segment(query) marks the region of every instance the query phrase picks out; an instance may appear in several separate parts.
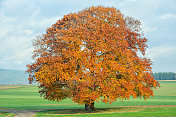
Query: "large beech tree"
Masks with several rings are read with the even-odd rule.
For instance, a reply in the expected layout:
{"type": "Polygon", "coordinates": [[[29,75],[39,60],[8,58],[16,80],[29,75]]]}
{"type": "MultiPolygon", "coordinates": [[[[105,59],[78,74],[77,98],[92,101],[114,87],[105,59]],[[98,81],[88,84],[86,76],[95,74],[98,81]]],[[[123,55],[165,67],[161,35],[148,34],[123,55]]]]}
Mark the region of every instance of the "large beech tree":
{"type": "Polygon", "coordinates": [[[34,53],[33,57],[35,61],[32,64],[28,65],[29,81],[32,82],[34,81],[39,83],[40,90],[39,93],[46,99],[60,102],[64,98],[70,98],[74,101],[80,104],[85,104],[86,109],[90,108],[91,110],[95,110],[94,103],[95,101],[112,102],[118,99],[127,99],[131,96],[135,98],[140,97],[148,98],[153,95],[153,87],[156,88],[159,84],[151,75],[151,66],[152,62],[148,59],[144,57],[147,46],[146,44],[147,40],[144,36],[139,25],[141,25],[140,21],[123,15],[118,9],[100,6],[96,7],[91,7],[77,13],[73,13],[66,15],[46,30],[46,34],[38,37],[34,40],[34,53]],[[138,56],[140,52],[144,56],[138,56]]]}

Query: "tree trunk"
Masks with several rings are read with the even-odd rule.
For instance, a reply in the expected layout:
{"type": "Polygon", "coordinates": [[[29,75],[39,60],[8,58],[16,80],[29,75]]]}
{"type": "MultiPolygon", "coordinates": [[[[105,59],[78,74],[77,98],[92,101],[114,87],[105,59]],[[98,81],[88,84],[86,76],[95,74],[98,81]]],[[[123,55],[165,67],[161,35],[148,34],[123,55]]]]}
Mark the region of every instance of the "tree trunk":
{"type": "Polygon", "coordinates": [[[87,104],[85,104],[85,110],[88,111],[89,111],[89,105],[87,104]]]}
{"type": "Polygon", "coordinates": [[[94,102],[89,104],[91,105],[89,106],[91,110],[92,111],[96,111],[95,107],[94,106],[94,102]]]}
{"type": "Polygon", "coordinates": [[[93,103],[87,104],[85,104],[85,110],[88,111],[89,111],[89,109],[92,111],[96,111],[96,110],[94,106],[94,101],[93,103]]]}

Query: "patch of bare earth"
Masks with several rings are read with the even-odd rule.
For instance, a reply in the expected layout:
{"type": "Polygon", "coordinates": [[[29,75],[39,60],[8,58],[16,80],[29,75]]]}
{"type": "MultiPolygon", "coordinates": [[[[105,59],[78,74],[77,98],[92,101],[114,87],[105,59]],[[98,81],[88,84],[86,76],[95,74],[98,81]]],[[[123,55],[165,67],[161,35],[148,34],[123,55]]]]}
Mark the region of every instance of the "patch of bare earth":
{"type": "Polygon", "coordinates": [[[12,87],[0,87],[0,91],[2,89],[10,89],[15,88],[19,88],[21,86],[16,86],[12,87]]]}
{"type": "Polygon", "coordinates": [[[148,108],[163,107],[176,107],[176,105],[155,105],[151,106],[117,106],[113,107],[115,106],[111,107],[110,107],[105,110],[97,110],[98,113],[112,113],[119,112],[117,113],[130,112],[138,112],[144,110],[144,108],[148,108]],[[118,109],[113,109],[116,108],[118,109]]]}
{"type": "Polygon", "coordinates": [[[35,112],[44,111],[46,110],[21,110],[7,109],[0,109],[0,111],[8,112],[9,113],[13,113],[17,115],[14,117],[33,117],[35,114],[35,112]]]}
{"type": "Polygon", "coordinates": [[[176,93],[172,94],[169,94],[169,96],[176,96],[176,93]]]}
{"type": "Polygon", "coordinates": [[[44,105],[75,105],[77,103],[65,103],[63,104],[41,104],[44,105]]]}
{"type": "MultiPolygon", "coordinates": [[[[144,110],[145,108],[149,108],[162,107],[176,107],[176,105],[156,105],[152,106],[121,106],[111,107],[101,110],[101,109],[94,112],[96,113],[92,113],[90,114],[103,113],[116,113],[131,112],[138,112],[144,110]]],[[[84,112],[82,113],[79,114],[88,114],[84,112]]]]}
{"type": "Polygon", "coordinates": [[[151,106],[118,106],[121,107],[154,107],[152,108],[157,107],[176,107],[176,105],[155,105],[151,106]]]}

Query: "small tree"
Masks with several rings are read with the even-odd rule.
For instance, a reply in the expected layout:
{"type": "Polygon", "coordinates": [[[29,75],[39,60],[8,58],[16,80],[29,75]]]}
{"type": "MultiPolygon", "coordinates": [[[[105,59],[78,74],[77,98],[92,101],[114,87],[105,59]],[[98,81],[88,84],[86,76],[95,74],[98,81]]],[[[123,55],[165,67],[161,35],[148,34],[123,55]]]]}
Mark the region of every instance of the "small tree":
{"type": "Polygon", "coordinates": [[[91,7],[77,13],[73,13],[66,15],[46,30],[46,33],[34,40],[34,46],[35,48],[33,57],[35,61],[32,65],[27,65],[29,76],[29,82],[35,81],[39,83],[40,93],[45,99],[56,101],[55,100],[59,101],[66,98],[72,98],[72,100],[80,104],[85,104],[85,108],[88,109],[95,110],[94,102],[101,100],[106,103],[108,102],[112,102],[118,99],[129,99],[130,96],[148,98],[153,95],[152,87],[156,88],[159,84],[151,75],[151,66],[152,62],[148,59],[144,57],[139,57],[137,53],[140,52],[145,55],[146,44],[147,40],[142,33],[140,26],[140,21],[134,19],[130,17],[125,17],[118,9],[99,6],[97,7],[91,7]]]}

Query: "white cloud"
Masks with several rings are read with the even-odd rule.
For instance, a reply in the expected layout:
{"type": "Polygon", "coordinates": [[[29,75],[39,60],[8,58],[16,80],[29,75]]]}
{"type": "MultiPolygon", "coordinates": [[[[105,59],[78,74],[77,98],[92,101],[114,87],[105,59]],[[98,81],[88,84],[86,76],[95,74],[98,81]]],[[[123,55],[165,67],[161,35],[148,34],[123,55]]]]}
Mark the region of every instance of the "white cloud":
{"type": "Polygon", "coordinates": [[[22,61],[15,61],[12,63],[17,64],[22,64],[22,61]]]}
{"type": "Polygon", "coordinates": [[[9,34],[7,33],[12,30],[12,27],[11,22],[14,22],[16,20],[14,18],[8,17],[1,13],[0,14],[0,40],[1,40],[5,38],[7,38],[5,37],[9,34]]]}
{"type": "Polygon", "coordinates": [[[123,6],[130,3],[131,2],[136,2],[138,0],[125,0],[119,4],[119,6],[123,6]]]}
{"type": "Polygon", "coordinates": [[[147,49],[146,54],[146,56],[153,60],[155,60],[161,58],[166,58],[166,60],[170,58],[172,58],[176,57],[176,46],[174,45],[175,46],[165,45],[161,45],[159,46],[158,46],[147,49]]]}
{"type": "Polygon", "coordinates": [[[60,17],[53,16],[51,17],[46,16],[44,17],[40,16],[41,12],[41,11],[40,7],[32,7],[33,3],[27,5],[26,9],[24,9],[26,2],[27,1],[15,0],[7,0],[0,4],[2,9],[0,9],[0,51],[1,55],[0,60],[0,67],[3,68],[9,68],[24,69],[26,64],[28,64],[32,62],[32,40],[37,34],[41,34],[42,33],[50,26],[57,21],[60,17]],[[9,15],[8,12],[13,12],[17,13],[15,10],[16,8],[21,10],[19,14],[20,16],[9,15]]]}
{"type": "Polygon", "coordinates": [[[168,14],[164,14],[161,16],[159,16],[159,19],[176,19],[176,14],[170,13],[166,13],[168,14]]]}
{"type": "Polygon", "coordinates": [[[7,8],[13,10],[18,7],[24,4],[24,3],[28,3],[27,2],[26,0],[4,0],[6,1],[2,1],[2,5],[6,10],[7,8]]]}
{"type": "Polygon", "coordinates": [[[57,22],[56,21],[60,19],[60,17],[51,17],[47,18],[43,18],[32,20],[29,22],[29,26],[34,27],[43,27],[43,29],[45,29],[49,26],[53,26],[51,25],[57,22]]]}
{"type": "Polygon", "coordinates": [[[144,27],[143,28],[144,32],[149,33],[147,32],[152,32],[158,29],[157,27],[153,26],[154,27],[146,26],[144,27]]]}
{"type": "Polygon", "coordinates": [[[32,35],[33,34],[33,30],[29,30],[27,29],[23,31],[25,32],[23,33],[26,33],[28,35],[32,35]]]}
{"type": "Polygon", "coordinates": [[[142,23],[142,29],[144,32],[145,33],[149,33],[154,31],[158,29],[156,26],[150,26],[150,25],[143,22],[142,23]]]}
{"type": "Polygon", "coordinates": [[[161,45],[159,46],[153,47],[149,49],[147,49],[146,54],[146,56],[152,60],[153,61],[153,65],[152,65],[154,73],[155,72],[176,72],[176,67],[174,66],[176,66],[175,62],[176,58],[176,45],[161,45]]]}
{"type": "Polygon", "coordinates": [[[21,50],[19,54],[15,54],[12,56],[11,57],[11,58],[14,62],[15,63],[21,64],[27,59],[31,58],[33,50],[32,46],[31,48],[28,48],[24,50],[21,50]]]}
{"type": "Polygon", "coordinates": [[[121,4],[120,7],[125,15],[131,16],[140,20],[146,20],[148,18],[153,18],[154,15],[155,17],[155,13],[158,8],[159,8],[160,2],[156,0],[155,1],[151,0],[137,0],[139,1],[135,0],[126,0],[123,2],[119,4],[121,4]]]}
{"type": "Polygon", "coordinates": [[[39,6],[33,13],[31,17],[34,18],[36,18],[41,12],[41,10],[39,6]]]}

